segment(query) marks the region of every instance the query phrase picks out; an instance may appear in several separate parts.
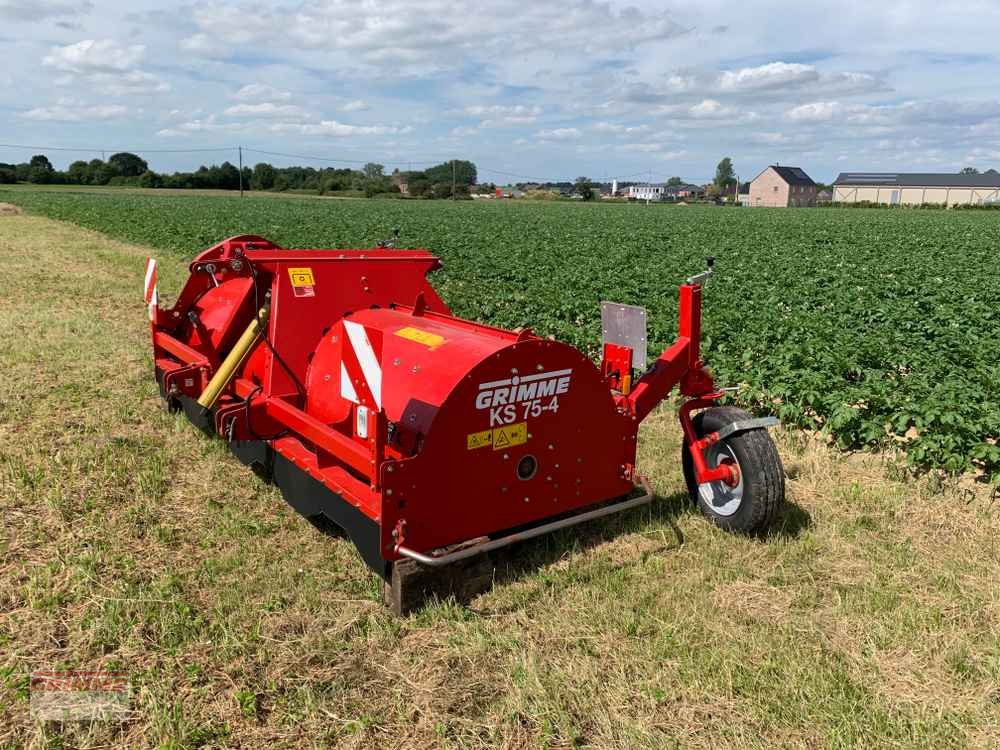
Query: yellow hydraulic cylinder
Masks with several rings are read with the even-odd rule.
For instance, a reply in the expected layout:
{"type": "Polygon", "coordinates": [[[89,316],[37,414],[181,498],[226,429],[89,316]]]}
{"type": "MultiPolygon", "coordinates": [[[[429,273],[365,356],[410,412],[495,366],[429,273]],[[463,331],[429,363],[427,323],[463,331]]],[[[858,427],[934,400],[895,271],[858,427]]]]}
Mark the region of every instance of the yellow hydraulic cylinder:
{"type": "Polygon", "coordinates": [[[211,409],[238,369],[260,337],[267,320],[269,313],[268,307],[263,307],[258,312],[213,376],[198,400],[198,404],[205,409],[211,409]]]}

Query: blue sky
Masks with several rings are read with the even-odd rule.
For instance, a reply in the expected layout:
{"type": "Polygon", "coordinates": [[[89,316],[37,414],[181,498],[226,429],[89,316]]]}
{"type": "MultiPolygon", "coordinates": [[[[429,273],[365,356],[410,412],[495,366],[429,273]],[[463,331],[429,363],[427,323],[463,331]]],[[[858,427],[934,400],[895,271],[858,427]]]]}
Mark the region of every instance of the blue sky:
{"type": "MultiPolygon", "coordinates": [[[[0,0],[0,142],[100,150],[149,149],[144,155],[157,170],[189,169],[205,162],[235,160],[235,147],[406,167],[459,156],[477,162],[483,180],[602,178],[708,180],[721,156],[731,156],[741,177],[750,178],[770,163],[798,165],[823,182],[846,170],[955,171],[964,166],[1000,167],[1000,58],[1000,3],[993,0],[802,3],[718,0],[641,2],[495,0],[473,4],[431,0],[369,0],[266,3],[231,0],[179,4],[141,0],[0,0]]],[[[246,162],[306,163],[304,159],[248,153],[246,162]]],[[[58,167],[96,152],[47,152],[58,167]]],[[[23,161],[35,151],[0,147],[0,161],[23,161]]]]}

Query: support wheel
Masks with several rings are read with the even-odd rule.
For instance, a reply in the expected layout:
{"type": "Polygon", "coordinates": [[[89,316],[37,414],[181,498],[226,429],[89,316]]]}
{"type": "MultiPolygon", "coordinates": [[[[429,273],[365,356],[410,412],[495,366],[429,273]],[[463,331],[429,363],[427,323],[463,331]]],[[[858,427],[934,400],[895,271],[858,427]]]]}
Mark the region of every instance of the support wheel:
{"type": "MultiPolygon", "coordinates": [[[[712,467],[725,463],[733,463],[739,468],[740,482],[734,487],[721,480],[698,485],[687,440],[682,447],[682,466],[689,492],[703,514],[719,527],[729,531],[748,533],[757,532],[767,527],[779,513],[785,498],[784,471],[778,451],[766,429],[757,428],[732,435],[707,449],[705,455],[707,466],[712,467]]],[[[703,411],[694,417],[693,422],[696,434],[700,438],[735,422],[753,419],[749,413],[733,407],[717,407],[703,411]]]]}

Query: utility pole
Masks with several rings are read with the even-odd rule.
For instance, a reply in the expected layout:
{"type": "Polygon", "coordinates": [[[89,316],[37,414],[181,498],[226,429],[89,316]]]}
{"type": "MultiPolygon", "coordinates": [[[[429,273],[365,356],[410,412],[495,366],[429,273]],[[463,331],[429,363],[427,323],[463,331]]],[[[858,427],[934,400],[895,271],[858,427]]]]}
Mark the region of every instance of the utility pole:
{"type": "Polygon", "coordinates": [[[243,198],[243,176],[242,171],[243,167],[242,154],[242,145],[238,146],[239,164],[239,183],[240,197],[243,198]]]}

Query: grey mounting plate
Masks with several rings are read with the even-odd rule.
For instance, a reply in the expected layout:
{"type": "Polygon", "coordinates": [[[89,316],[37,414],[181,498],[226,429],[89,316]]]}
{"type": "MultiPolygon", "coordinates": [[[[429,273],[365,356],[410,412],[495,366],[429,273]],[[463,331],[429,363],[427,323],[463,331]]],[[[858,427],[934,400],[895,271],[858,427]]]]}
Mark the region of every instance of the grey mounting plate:
{"type": "Polygon", "coordinates": [[[644,307],[601,301],[602,342],[632,347],[632,368],[641,371],[646,370],[647,350],[647,315],[644,307]]]}

